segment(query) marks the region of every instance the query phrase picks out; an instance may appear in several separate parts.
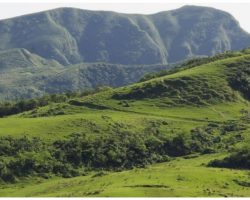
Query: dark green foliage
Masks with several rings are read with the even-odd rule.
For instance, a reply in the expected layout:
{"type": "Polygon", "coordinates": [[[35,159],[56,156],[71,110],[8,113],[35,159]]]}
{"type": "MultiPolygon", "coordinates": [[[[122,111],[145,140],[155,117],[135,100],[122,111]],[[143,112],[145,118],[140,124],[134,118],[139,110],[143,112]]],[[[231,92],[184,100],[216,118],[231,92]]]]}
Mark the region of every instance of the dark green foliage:
{"type": "Polygon", "coordinates": [[[44,144],[40,139],[36,138],[30,139],[26,137],[18,138],[17,139],[10,137],[0,137],[0,156],[15,156],[20,153],[25,152],[39,152],[42,148],[44,145],[44,144]]]}
{"type": "Polygon", "coordinates": [[[196,151],[203,153],[214,153],[216,148],[215,149],[216,144],[221,143],[221,138],[218,134],[218,137],[208,130],[207,131],[207,126],[205,129],[199,128],[194,129],[191,131],[192,145],[193,150],[196,151]]]}
{"type": "MultiPolygon", "coordinates": [[[[250,154],[249,141],[245,141],[244,145],[239,148],[235,150],[228,156],[221,160],[216,159],[216,160],[211,161],[207,166],[216,167],[234,168],[239,169],[250,169],[250,154]]],[[[220,132],[221,138],[221,140],[223,140],[222,136],[230,134],[234,136],[229,139],[230,140],[226,140],[223,142],[227,145],[226,146],[237,143],[238,141],[242,140],[242,138],[238,136],[241,132],[247,129],[246,125],[240,122],[234,121],[228,121],[226,122],[225,122],[217,128],[220,132]]]]}
{"type": "Polygon", "coordinates": [[[242,116],[241,119],[246,122],[250,122],[250,111],[244,109],[242,110],[241,111],[242,116]]]}
{"type": "Polygon", "coordinates": [[[208,166],[215,167],[231,168],[240,169],[250,169],[250,151],[249,144],[239,149],[232,153],[231,154],[231,155],[221,160],[214,160],[209,163],[208,166]]]}
{"type": "MultiPolygon", "coordinates": [[[[149,164],[168,161],[174,157],[190,155],[194,153],[212,153],[226,149],[229,143],[234,144],[238,142],[234,137],[234,132],[237,133],[244,129],[240,124],[229,122],[223,124],[211,123],[206,126],[194,128],[189,134],[181,132],[172,133],[172,137],[167,136],[159,130],[160,125],[164,123],[160,121],[150,121],[145,129],[142,133],[131,132],[127,130],[122,130],[123,124],[116,123],[111,126],[108,134],[101,134],[97,131],[97,135],[78,133],[72,134],[63,139],[57,140],[53,142],[44,142],[37,138],[30,139],[26,137],[17,138],[7,137],[0,138],[0,155],[2,159],[0,161],[0,177],[3,181],[12,182],[20,178],[31,175],[35,175],[47,178],[50,174],[59,176],[68,177],[77,176],[85,173],[85,171],[94,169],[117,170],[130,169],[136,167],[143,167],[149,164]],[[233,136],[228,139],[229,134],[233,136]]],[[[243,158],[236,162],[242,162],[250,153],[244,150],[235,155],[233,159],[241,153],[243,158]]],[[[245,168],[248,163],[243,163],[245,168]]],[[[95,130],[99,130],[96,126],[95,130]]]]}
{"type": "Polygon", "coordinates": [[[152,162],[158,161],[158,163],[162,159],[166,160],[165,156],[157,155],[156,149],[153,149],[152,143],[149,143],[149,140],[144,138],[143,135],[140,135],[127,132],[118,133],[106,136],[101,136],[97,138],[93,139],[81,134],[76,134],[72,135],[69,139],[62,141],[58,141],[54,143],[55,147],[59,150],[55,153],[56,158],[61,159],[62,161],[70,163],[75,166],[84,165],[85,167],[98,168],[112,169],[123,168],[130,168],[135,166],[139,167],[143,166],[152,162]],[[157,160],[153,161],[153,159],[156,159],[155,156],[158,156],[157,160]]]}
{"type": "MultiPolygon", "coordinates": [[[[77,105],[75,101],[70,99],[77,97],[82,97],[99,92],[104,90],[106,88],[101,87],[83,92],[69,92],[60,94],[56,94],[46,95],[40,98],[24,100],[21,100],[16,102],[12,102],[0,103],[0,117],[21,113],[27,111],[33,110],[35,113],[35,109],[48,105],[52,103],[60,103],[69,101],[70,104],[75,105],[77,105]]],[[[64,114],[62,110],[61,112],[59,107],[55,107],[55,109],[49,111],[48,116],[49,114],[53,115],[57,115],[64,114]]]]}
{"type": "Polygon", "coordinates": [[[234,182],[241,186],[246,187],[250,187],[250,182],[249,181],[245,181],[239,180],[235,179],[237,180],[234,180],[234,182]]]}
{"type": "Polygon", "coordinates": [[[241,132],[247,129],[246,125],[245,125],[238,121],[226,121],[222,123],[217,123],[213,122],[209,123],[205,126],[201,127],[197,127],[191,130],[191,139],[189,145],[191,150],[189,151],[194,152],[199,152],[203,154],[212,153],[227,149],[231,146],[236,144],[237,143],[242,141],[241,132]]]}
{"type": "Polygon", "coordinates": [[[56,103],[65,102],[70,97],[72,97],[79,94],[75,93],[69,93],[67,94],[57,94],[47,95],[40,98],[35,99],[23,100],[16,102],[11,102],[1,103],[0,106],[0,117],[2,117],[15,114],[20,113],[38,108],[39,107],[45,106],[52,102],[56,103]]]}
{"type": "Polygon", "coordinates": [[[237,122],[238,121],[228,121],[224,122],[224,123],[221,128],[222,130],[222,134],[224,134],[228,132],[236,131],[240,132],[238,131],[246,130],[247,128],[245,124],[237,122]]]}
{"type": "Polygon", "coordinates": [[[119,91],[115,93],[112,97],[119,100],[124,99],[128,100],[132,99],[141,100],[139,99],[151,98],[149,99],[156,98],[165,97],[171,101],[166,102],[170,105],[182,105],[186,104],[191,105],[205,105],[209,103],[216,103],[226,101],[234,101],[235,99],[233,94],[230,88],[225,87],[221,82],[215,79],[214,80],[213,84],[209,83],[211,82],[210,78],[202,77],[196,76],[198,77],[192,77],[186,76],[179,78],[158,80],[154,82],[147,82],[140,86],[133,87],[130,91],[119,91]]]}
{"type": "Polygon", "coordinates": [[[53,142],[53,144],[43,143],[38,138],[31,139],[25,138],[15,139],[10,137],[0,138],[0,150],[1,156],[12,158],[8,161],[1,160],[0,165],[0,174],[1,179],[8,182],[12,182],[18,178],[34,174],[42,176],[49,173],[65,177],[77,176],[77,175],[81,174],[81,168],[94,169],[126,169],[136,167],[143,167],[150,163],[167,161],[170,159],[168,155],[173,156],[180,156],[190,153],[190,148],[187,141],[180,135],[171,139],[167,139],[161,136],[138,134],[127,132],[119,132],[109,135],[103,135],[99,137],[93,138],[84,134],[73,134],[66,139],[53,142]]]}
{"type": "Polygon", "coordinates": [[[230,69],[229,73],[230,72],[228,80],[229,80],[229,83],[233,89],[238,90],[246,99],[250,100],[250,62],[248,61],[241,61],[243,62],[239,62],[228,65],[229,70],[230,69]]]}
{"type": "Polygon", "coordinates": [[[16,179],[13,173],[9,169],[6,162],[4,160],[0,159],[0,176],[2,180],[6,182],[10,182],[12,183],[16,181],[16,179]]]}
{"type": "Polygon", "coordinates": [[[167,152],[168,155],[173,156],[182,156],[190,154],[192,152],[190,144],[190,140],[182,134],[179,134],[175,137],[171,139],[173,140],[166,140],[163,145],[163,148],[165,152],[167,152]]]}

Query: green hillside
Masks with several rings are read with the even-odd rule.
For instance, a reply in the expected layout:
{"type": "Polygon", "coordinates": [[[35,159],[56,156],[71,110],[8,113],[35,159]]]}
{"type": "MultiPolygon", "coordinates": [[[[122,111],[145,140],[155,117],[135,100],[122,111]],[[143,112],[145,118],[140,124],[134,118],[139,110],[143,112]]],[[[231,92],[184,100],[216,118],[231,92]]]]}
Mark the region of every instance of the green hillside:
{"type": "Polygon", "coordinates": [[[215,57],[190,61],[176,69],[159,73],[144,81],[127,86],[114,89],[104,88],[98,91],[82,94],[68,94],[48,97],[15,103],[1,104],[0,113],[5,116],[0,119],[0,173],[1,181],[0,196],[7,196],[153,196],[189,196],[244,197],[249,196],[249,167],[250,153],[249,148],[250,114],[249,97],[250,81],[250,51],[248,49],[238,52],[228,52],[215,57]],[[9,110],[17,115],[8,115],[9,110]]]}
{"type": "Polygon", "coordinates": [[[158,77],[126,87],[123,87],[94,95],[78,101],[85,103],[101,105],[118,109],[127,110],[139,109],[137,106],[143,105],[154,105],[154,109],[169,108],[175,107],[192,106],[196,107],[214,105],[221,103],[246,102],[249,98],[249,60],[250,56],[247,49],[243,52],[237,52],[232,56],[228,57],[226,52],[222,58],[210,62],[200,65],[198,61],[198,66],[188,64],[179,69],[175,70],[167,75],[158,77]],[[122,105],[125,101],[126,106],[122,105]]]}

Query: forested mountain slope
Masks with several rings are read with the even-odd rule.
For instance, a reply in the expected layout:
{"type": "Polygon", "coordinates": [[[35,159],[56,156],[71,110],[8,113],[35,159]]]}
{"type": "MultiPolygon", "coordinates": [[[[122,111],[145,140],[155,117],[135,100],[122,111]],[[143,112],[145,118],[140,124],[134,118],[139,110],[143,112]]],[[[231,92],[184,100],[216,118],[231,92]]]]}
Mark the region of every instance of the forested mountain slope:
{"type": "Polygon", "coordinates": [[[12,49],[4,51],[0,51],[0,101],[3,101],[39,97],[46,94],[57,93],[61,93],[71,91],[84,91],[93,89],[102,86],[107,86],[116,87],[121,86],[139,81],[145,74],[158,71],[169,68],[171,66],[162,64],[148,65],[127,65],[103,63],[80,63],[73,65],[67,67],[52,59],[45,59],[24,49],[12,49]]]}

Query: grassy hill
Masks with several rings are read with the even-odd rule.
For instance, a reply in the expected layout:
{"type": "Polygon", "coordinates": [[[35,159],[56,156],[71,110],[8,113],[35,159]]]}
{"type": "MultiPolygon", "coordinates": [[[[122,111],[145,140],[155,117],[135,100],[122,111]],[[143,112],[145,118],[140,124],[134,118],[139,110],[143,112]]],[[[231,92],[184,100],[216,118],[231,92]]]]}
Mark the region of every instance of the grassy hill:
{"type": "Polygon", "coordinates": [[[29,111],[29,106],[32,102],[27,103],[7,104],[21,110],[15,115],[6,116],[0,119],[0,169],[1,185],[0,192],[1,196],[153,196],[238,196],[249,196],[249,171],[247,167],[249,162],[249,151],[244,147],[249,145],[249,122],[250,118],[249,95],[249,79],[250,53],[248,49],[240,52],[227,53],[214,57],[189,62],[180,68],[154,75],[151,79],[127,86],[114,89],[108,88],[98,92],[87,95],[70,96],[59,102],[52,98],[43,106],[35,106],[29,111]],[[243,149],[238,152],[247,152],[239,159],[245,164],[230,165],[235,159],[238,149],[243,149]],[[26,106],[26,111],[22,113],[22,106],[26,106]]]}
{"type": "Polygon", "coordinates": [[[194,106],[196,107],[214,105],[222,103],[245,102],[249,97],[249,54],[247,49],[245,52],[237,53],[233,56],[227,58],[227,52],[221,59],[210,62],[206,64],[202,64],[197,66],[188,64],[176,72],[170,73],[168,75],[156,77],[147,81],[134,84],[130,86],[122,87],[115,90],[111,90],[91,96],[79,101],[84,103],[101,105],[118,109],[127,110],[131,110],[138,109],[138,106],[146,104],[147,105],[154,105],[154,109],[168,108],[175,107],[194,106]],[[122,105],[125,101],[126,106],[122,105]]]}

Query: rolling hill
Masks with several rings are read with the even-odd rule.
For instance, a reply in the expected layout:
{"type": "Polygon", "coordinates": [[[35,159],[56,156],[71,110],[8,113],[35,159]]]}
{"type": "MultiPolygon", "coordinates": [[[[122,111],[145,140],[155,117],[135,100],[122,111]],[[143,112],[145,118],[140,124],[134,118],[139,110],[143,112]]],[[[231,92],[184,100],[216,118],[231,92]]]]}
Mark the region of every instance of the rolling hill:
{"type": "Polygon", "coordinates": [[[249,147],[249,133],[250,107],[249,101],[250,53],[249,48],[241,51],[229,52],[212,57],[196,59],[185,64],[178,68],[158,73],[144,81],[115,89],[107,88],[99,92],[77,96],[69,96],[58,102],[56,96],[51,96],[45,105],[40,105],[46,98],[6,104],[0,106],[0,112],[3,113],[4,109],[14,108],[16,114],[7,116],[0,119],[0,175],[2,183],[0,190],[1,196],[99,196],[103,197],[112,196],[187,196],[238,197],[249,196],[249,147]],[[238,152],[245,152],[240,157],[238,152]],[[238,164],[231,165],[236,160],[238,164]]]}

